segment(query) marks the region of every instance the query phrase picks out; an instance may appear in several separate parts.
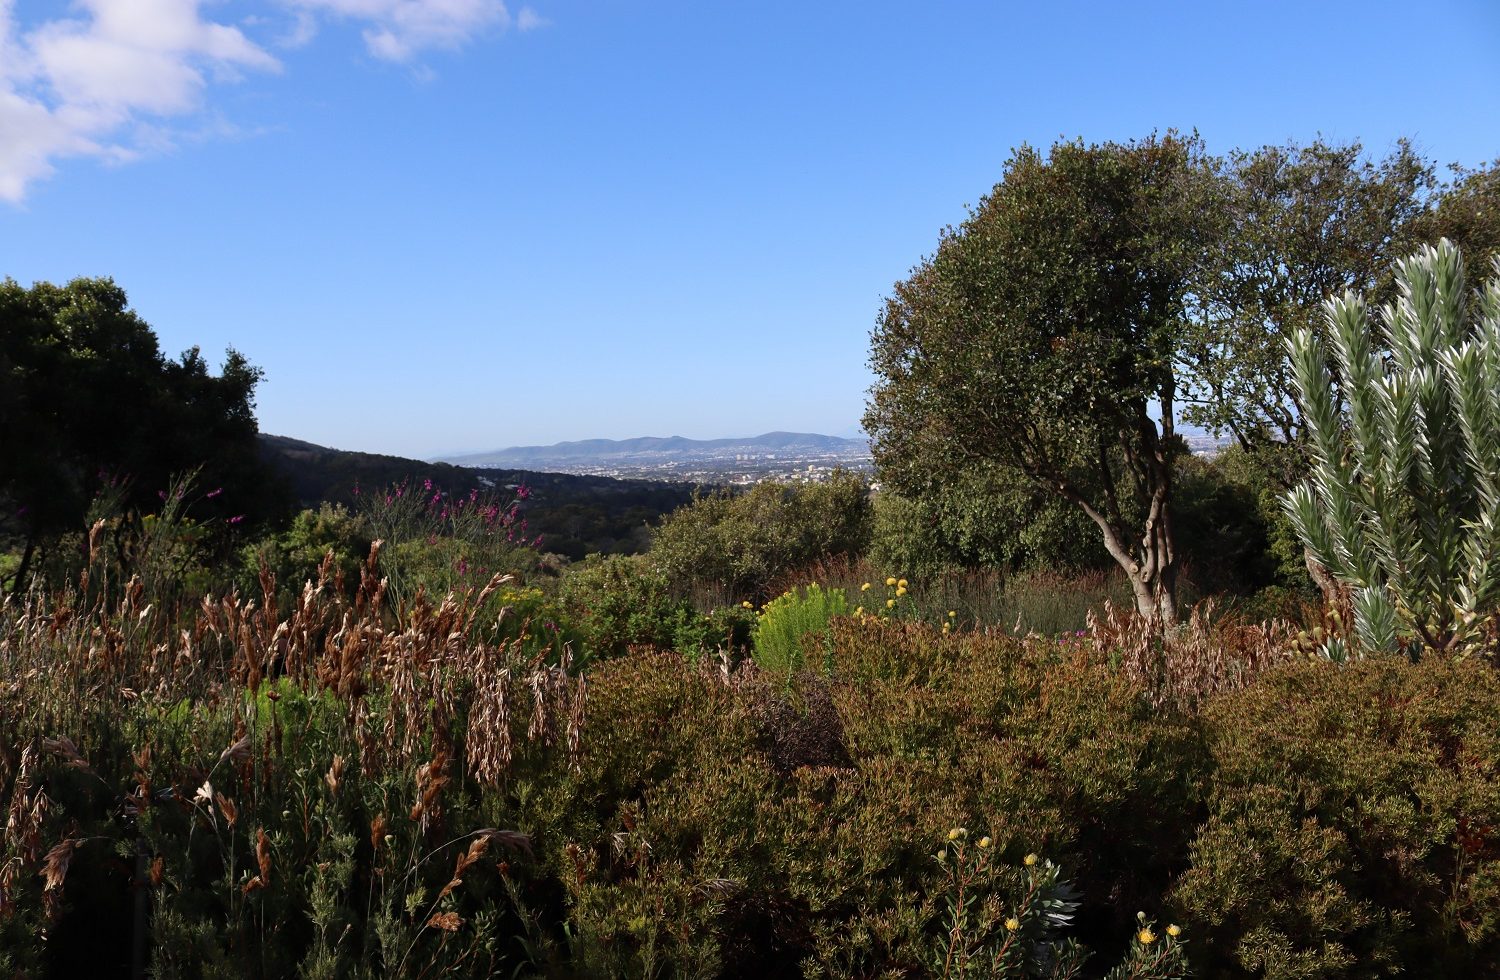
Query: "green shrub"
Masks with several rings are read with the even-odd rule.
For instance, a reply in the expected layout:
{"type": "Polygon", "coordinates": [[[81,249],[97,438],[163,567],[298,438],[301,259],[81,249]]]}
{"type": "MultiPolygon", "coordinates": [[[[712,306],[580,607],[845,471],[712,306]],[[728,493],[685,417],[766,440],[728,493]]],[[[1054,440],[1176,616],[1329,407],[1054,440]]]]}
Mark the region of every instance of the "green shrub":
{"type": "Polygon", "coordinates": [[[788,592],[774,599],[764,607],[753,633],[753,654],[756,664],[763,670],[782,678],[787,682],[806,664],[805,647],[811,636],[818,645],[827,647],[831,642],[830,623],[834,616],[845,616],[850,612],[845,593],[839,589],[825,590],[815,583],[798,590],[788,592]]]}
{"type": "Polygon", "coordinates": [[[1244,690],[1217,700],[1206,716],[1207,736],[1217,770],[1211,808],[1192,845],[1192,865],[1177,885],[1173,901],[1196,924],[1205,962],[1230,963],[1268,978],[1334,978],[1375,976],[1404,970],[1433,978],[1490,976],[1500,969],[1500,787],[1500,737],[1494,722],[1500,707],[1500,676],[1486,666],[1433,659],[1418,665],[1382,658],[1345,665],[1302,661],[1274,672],[1244,690]]]}
{"type": "Polygon", "coordinates": [[[306,509],[300,512],[286,529],[243,548],[240,554],[240,587],[243,594],[259,594],[258,574],[262,564],[274,574],[282,592],[283,613],[289,613],[293,595],[300,592],[304,583],[317,580],[326,555],[332,551],[334,557],[330,572],[334,582],[342,582],[344,594],[350,594],[359,581],[359,570],[369,554],[371,536],[361,518],[340,505],[324,503],[316,510],[306,509]]]}
{"type": "Polygon", "coordinates": [[[617,657],[626,653],[631,646],[648,646],[663,650],[674,648],[680,630],[689,630],[700,618],[687,601],[672,593],[666,576],[641,556],[591,556],[566,571],[560,586],[559,599],[571,628],[577,632],[587,657],[593,659],[617,657]]]}
{"type": "Polygon", "coordinates": [[[695,596],[704,607],[728,605],[746,600],[761,601],[774,578],[815,561],[841,555],[852,557],[865,551],[870,535],[870,506],[865,481],[854,473],[838,472],[826,483],[799,485],[762,483],[741,494],[725,491],[703,496],[669,516],[657,530],[648,556],[679,594],[695,596]]]}
{"type": "Polygon", "coordinates": [[[998,568],[1008,572],[1032,569],[1075,570],[1101,567],[1110,561],[1100,542],[1096,527],[1079,508],[1054,496],[1037,491],[1021,474],[992,463],[977,463],[947,474],[939,482],[929,473],[920,471],[921,482],[901,489],[889,480],[874,500],[874,521],[870,557],[877,566],[902,570],[915,578],[929,579],[954,569],[998,568]]]}

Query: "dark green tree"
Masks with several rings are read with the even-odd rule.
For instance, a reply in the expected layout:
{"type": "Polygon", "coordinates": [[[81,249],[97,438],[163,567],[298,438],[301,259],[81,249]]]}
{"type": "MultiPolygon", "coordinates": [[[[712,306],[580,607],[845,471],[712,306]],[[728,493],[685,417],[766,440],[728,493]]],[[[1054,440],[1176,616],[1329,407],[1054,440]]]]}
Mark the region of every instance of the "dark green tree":
{"type": "Polygon", "coordinates": [[[1486,166],[1471,170],[1455,163],[1451,168],[1452,178],[1440,186],[1427,203],[1427,207],[1403,228],[1397,255],[1403,255],[1446,238],[1459,249],[1472,269],[1487,269],[1492,259],[1500,254],[1500,158],[1486,166]]]}
{"type": "Polygon", "coordinates": [[[276,481],[267,478],[259,456],[253,397],[262,373],[231,349],[218,375],[212,375],[196,347],[173,361],[162,356],[154,331],[128,305],[126,293],[110,279],[77,279],[62,287],[42,282],[26,288],[9,279],[0,284],[0,430],[5,433],[5,464],[0,470],[0,536],[21,550],[21,560],[10,576],[13,589],[24,587],[38,550],[65,532],[81,530],[91,500],[107,484],[124,485],[120,500],[128,512],[143,513],[160,503],[158,497],[176,476],[197,469],[200,491],[207,494],[200,517],[247,518],[252,522],[281,508],[276,481]]]}
{"type": "Polygon", "coordinates": [[[1333,145],[1320,140],[1307,145],[1268,146],[1252,151],[1236,151],[1218,164],[1224,224],[1193,285],[1194,304],[1191,328],[1184,334],[1183,420],[1231,434],[1246,449],[1302,443],[1304,422],[1284,342],[1297,329],[1323,330],[1323,300],[1350,290],[1371,294],[1387,276],[1402,228],[1423,213],[1423,195],[1433,184],[1432,169],[1405,142],[1378,164],[1365,158],[1361,144],[1333,145]]]}
{"type": "MultiPolygon", "coordinates": [[[[1319,139],[1305,146],[1291,144],[1234,152],[1218,163],[1221,226],[1216,247],[1207,252],[1193,288],[1192,318],[1182,348],[1183,420],[1231,435],[1264,479],[1282,490],[1291,488],[1306,472],[1305,421],[1285,348],[1285,339],[1303,328],[1321,335],[1323,299],[1350,290],[1372,294],[1388,279],[1392,259],[1406,228],[1424,214],[1424,201],[1434,182],[1432,167],[1404,141],[1382,161],[1367,160],[1360,143],[1331,144],[1319,139]]],[[[1335,584],[1322,566],[1306,555],[1306,569],[1325,592],[1335,584]]]]}
{"type": "Polygon", "coordinates": [[[872,336],[871,366],[877,378],[863,423],[872,436],[881,479],[910,495],[981,463],[1004,466],[1081,509],[1100,531],[1106,550],[1128,575],[1140,613],[1167,622],[1175,620],[1178,557],[1173,533],[1172,496],[1174,457],[1184,449],[1175,434],[1179,389],[1174,364],[1181,345],[1190,285],[1213,235],[1215,181],[1198,140],[1170,134],[1131,144],[1056,143],[1047,156],[1024,146],[1008,160],[1002,180],[959,227],[944,230],[937,251],[894,288],[872,336]]]}

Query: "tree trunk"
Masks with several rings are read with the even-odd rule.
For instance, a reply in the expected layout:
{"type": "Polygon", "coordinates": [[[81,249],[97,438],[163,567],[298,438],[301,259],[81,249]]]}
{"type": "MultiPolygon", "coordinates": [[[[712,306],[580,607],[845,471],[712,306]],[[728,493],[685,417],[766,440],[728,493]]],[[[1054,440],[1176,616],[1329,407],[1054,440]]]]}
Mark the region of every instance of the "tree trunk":
{"type": "Polygon", "coordinates": [[[26,586],[27,577],[36,547],[36,536],[34,532],[28,535],[26,546],[19,565],[15,573],[15,577],[12,587],[12,595],[18,597],[22,595],[26,586]]]}
{"type": "Polygon", "coordinates": [[[1147,619],[1164,627],[1175,625],[1177,621],[1176,591],[1178,570],[1168,500],[1163,492],[1153,502],[1141,542],[1142,554],[1139,558],[1128,548],[1114,525],[1094,508],[1076,495],[1070,495],[1101,528],[1106,549],[1125,573],[1131,585],[1138,612],[1147,619]]]}

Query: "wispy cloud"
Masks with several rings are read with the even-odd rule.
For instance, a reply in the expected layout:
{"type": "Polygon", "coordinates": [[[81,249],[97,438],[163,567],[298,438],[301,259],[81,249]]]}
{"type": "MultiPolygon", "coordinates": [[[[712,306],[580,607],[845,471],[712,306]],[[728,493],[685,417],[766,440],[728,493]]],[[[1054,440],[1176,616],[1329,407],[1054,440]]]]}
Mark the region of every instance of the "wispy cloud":
{"type": "Polygon", "coordinates": [[[513,21],[502,0],[283,0],[295,9],[365,24],[362,34],[368,50],[374,57],[393,62],[408,62],[424,49],[454,48],[487,31],[507,29],[513,21]]]}
{"type": "Polygon", "coordinates": [[[246,71],[278,71],[278,60],[245,36],[238,28],[204,19],[198,0],[81,0],[74,6],[79,16],[46,21],[23,32],[16,25],[13,0],[0,0],[0,199],[19,203],[31,184],[52,174],[56,159],[82,154],[123,162],[160,145],[163,121],[198,112],[210,81],[233,80],[246,71]],[[134,135],[156,133],[137,142],[134,135]]]}
{"type": "Polygon", "coordinates": [[[52,175],[57,161],[72,156],[91,156],[118,163],[165,151],[202,133],[235,128],[221,119],[201,126],[211,85],[239,80],[247,73],[281,71],[280,61],[244,30],[263,35],[269,46],[285,50],[307,46],[325,22],[348,23],[360,28],[367,50],[376,58],[412,66],[413,78],[431,77],[431,69],[414,61],[423,51],[455,48],[489,32],[536,29],[549,23],[528,5],[513,19],[502,0],[266,0],[261,13],[240,18],[236,27],[204,16],[215,0],[74,0],[70,15],[19,26],[15,0],[0,0],[0,201],[21,202],[32,185],[52,175]]]}
{"type": "Polygon", "coordinates": [[[551,22],[540,15],[532,8],[528,6],[521,8],[516,17],[516,26],[519,31],[525,32],[549,26],[551,22]]]}

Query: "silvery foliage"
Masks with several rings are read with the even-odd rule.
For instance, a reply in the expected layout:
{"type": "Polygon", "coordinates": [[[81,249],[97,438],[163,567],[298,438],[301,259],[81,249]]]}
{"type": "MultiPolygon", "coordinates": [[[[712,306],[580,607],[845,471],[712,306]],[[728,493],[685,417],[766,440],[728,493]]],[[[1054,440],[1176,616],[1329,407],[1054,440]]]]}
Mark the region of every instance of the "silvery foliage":
{"type": "MultiPolygon", "coordinates": [[[[1445,239],[1396,264],[1400,296],[1372,323],[1364,299],[1349,292],[1324,304],[1332,358],[1321,341],[1305,328],[1287,340],[1298,393],[1307,419],[1312,468],[1308,479],[1283,498],[1284,507],[1305,545],[1351,590],[1358,641],[1366,650],[1395,651],[1400,645],[1462,655],[1475,648],[1485,617],[1500,605],[1500,258],[1488,283],[1473,296],[1466,292],[1464,264],[1459,250],[1445,239]]],[[[1341,660],[1349,647],[1324,651],[1341,660]]]]}

